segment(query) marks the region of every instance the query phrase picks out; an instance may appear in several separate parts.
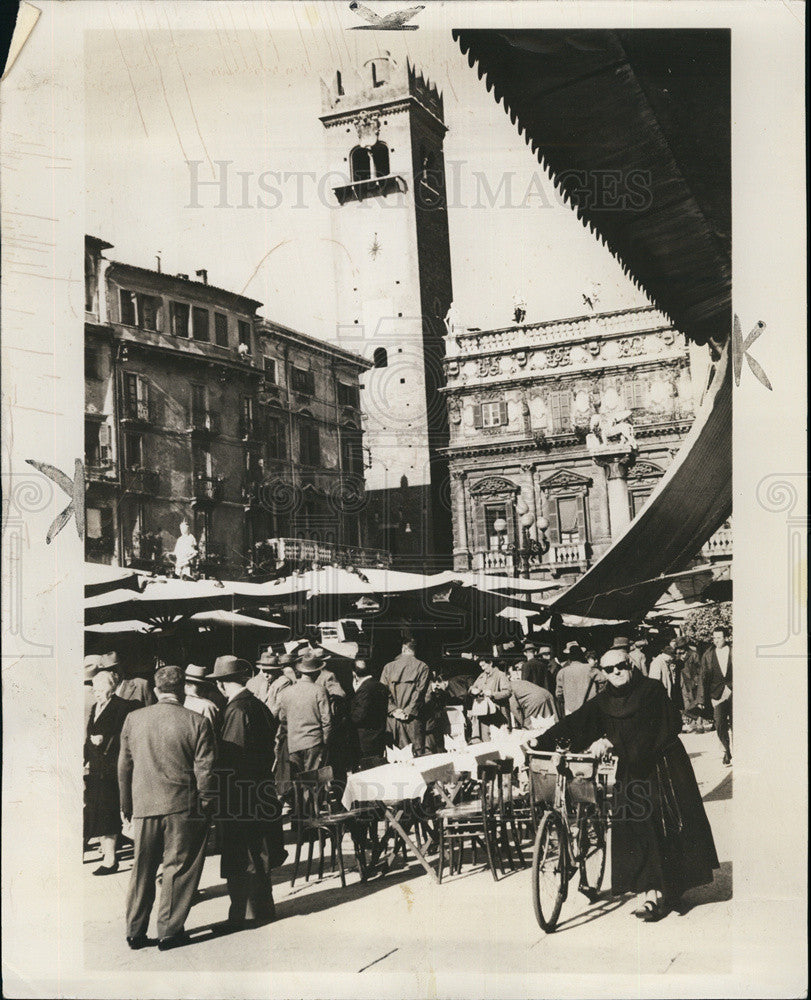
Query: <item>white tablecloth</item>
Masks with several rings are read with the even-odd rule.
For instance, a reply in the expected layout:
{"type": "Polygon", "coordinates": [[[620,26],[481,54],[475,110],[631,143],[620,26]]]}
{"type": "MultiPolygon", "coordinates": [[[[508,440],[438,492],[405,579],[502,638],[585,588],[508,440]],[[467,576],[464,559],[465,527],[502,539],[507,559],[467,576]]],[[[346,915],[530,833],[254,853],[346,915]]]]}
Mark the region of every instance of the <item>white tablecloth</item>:
{"type": "Polygon", "coordinates": [[[485,761],[512,757],[518,767],[526,763],[522,745],[539,734],[539,730],[514,730],[510,732],[496,731],[494,739],[447,751],[383,765],[372,769],[348,775],[342,803],[347,810],[355,804],[378,802],[393,804],[403,801],[422,798],[432,781],[451,781],[461,772],[467,772],[475,778],[478,764],[485,761]]]}
{"type": "Polygon", "coordinates": [[[455,774],[454,766],[446,754],[428,756],[382,766],[348,775],[346,788],[341,802],[348,809],[355,805],[377,802],[391,804],[414,799],[422,799],[430,782],[441,780],[451,781],[455,774]]]}

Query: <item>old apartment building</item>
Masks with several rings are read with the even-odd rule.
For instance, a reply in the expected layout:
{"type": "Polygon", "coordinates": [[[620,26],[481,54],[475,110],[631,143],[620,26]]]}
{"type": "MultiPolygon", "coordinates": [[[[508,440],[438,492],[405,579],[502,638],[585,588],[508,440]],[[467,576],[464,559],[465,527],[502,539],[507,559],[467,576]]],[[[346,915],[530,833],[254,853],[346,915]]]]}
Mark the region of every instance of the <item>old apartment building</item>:
{"type": "Polygon", "coordinates": [[[206,271],[173,275],[107,259],[110,243],[86,237],[85,399],[88,559],[151,568],[166,567],[183,519],[187,519],[199,545],[201,571],[237,573],[273,565],[278,559],[333,561],[342,545],[360,546],[364,540],[362,524],[363,467],[357,378],[368,365],[362,359],[258,318],[259,302],[209,284],[206,271]]]}

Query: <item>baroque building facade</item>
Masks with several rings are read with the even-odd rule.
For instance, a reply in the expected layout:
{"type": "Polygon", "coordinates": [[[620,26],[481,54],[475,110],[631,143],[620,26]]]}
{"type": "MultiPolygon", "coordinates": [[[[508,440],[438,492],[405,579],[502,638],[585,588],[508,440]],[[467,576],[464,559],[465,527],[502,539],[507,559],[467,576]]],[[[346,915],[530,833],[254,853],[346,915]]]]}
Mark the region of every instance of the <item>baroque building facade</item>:
{"type": "Polygon", "coordinates": [[[448,433],[446,411],[438,391],[443,383],[444,319],[452,300],[450,253],[443,146],[446,130],[442,97],[437,88],[410,64],[400,65],[386,54],[367,61],[360,70],[339,70],[322,85],[322,121],[335,203],[331,211],[336,296],[337,344],[368,359],[373,365],[363,376],[361,397],[366,450],[367,521],[371,544],[391,551],[395,563],[408,569],[444,568],[450,565],[451,529],[446,493],[448,433]]]}
{"type": "Polygon", "coordinates": [[[692,425],[696,406],[689,350],[684,337],[656,309],[644,307],[490,330],[466,329],[450,324],[446,335],[445,388],[450,430],[449,458],[455,568],[530,575],[570,584],[604,553],[646,502],[692,425]],[[617,429],[616,447],[600,440],[601,428],[617,429]]]}
{"type": "Polygon", "coordinates": [[[364,544],[362,439],[358,409],[360,373],[370,366],[361,358],[258,317],[259,302],[208,284],[206,270],[197,271],[198,281],[105,258],[112,245],[93,237],[85,238],[85,400],[86,554],[90,560],[153,569],[165,568],[184,518],[198,541],[201,570],[239,575],[250,570],[270,571],[280,563],[380,560],[385,554],[357,551],[364,544]]]}

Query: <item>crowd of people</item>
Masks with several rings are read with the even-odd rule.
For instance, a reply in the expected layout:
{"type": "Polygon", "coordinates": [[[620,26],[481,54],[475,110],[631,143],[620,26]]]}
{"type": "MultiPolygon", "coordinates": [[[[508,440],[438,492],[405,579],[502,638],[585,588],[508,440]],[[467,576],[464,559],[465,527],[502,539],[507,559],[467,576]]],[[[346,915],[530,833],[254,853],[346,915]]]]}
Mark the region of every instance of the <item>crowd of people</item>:
{"type": "Polygon", "coordinates": [[[633,677],[646,677],[669,705],[668,727],[678,718],[680,731],[715,726],[724,750],[724,763],[731,763],[732,665],[726,630],[718,629],[703,656],[683,638],[664,644],[649,661],[647,640],[616,637],[602,657],[570,641],[556,659],[551,643],[530,641],[498,657],[488,652],[477,657],[479,672],[445,676],[417,656],[414,640],[406,638],[398,655],[384,666],[377,680],[366,657],[355,658],[350,685],[343,684],[328,664],[330,655],[304,639],[281,652],[265,649],[254,666],[235,656],[219,656],[210,671],[200,664],[158,666],[151,681],[124,666],[115,652],[86,657],[85,843],[97,839],[102,859],[94,875],[113,875],[119,870],[116,849],[122,831],[134,842],[134,859],[127,900],[126,939],[133,949],[144,947],[159,874],[162,892],[157,912],[158,948],[170,948],[185,940],[184,924],[199,884],[213,826],[230,900],[227,924],[235,928],[274,918],[271,873],[286,857],[282,820],[292,801],[292,783],[298,775],[329,765],[339,786],[349,771],[362,770],[385,757],[386,746],[410,747],[415,756],[444,751],[454,705],[468,739],[488,740],[492,727],[531,729],[534,722],[554,733],[611,689],[618,661],[633,677]]]}

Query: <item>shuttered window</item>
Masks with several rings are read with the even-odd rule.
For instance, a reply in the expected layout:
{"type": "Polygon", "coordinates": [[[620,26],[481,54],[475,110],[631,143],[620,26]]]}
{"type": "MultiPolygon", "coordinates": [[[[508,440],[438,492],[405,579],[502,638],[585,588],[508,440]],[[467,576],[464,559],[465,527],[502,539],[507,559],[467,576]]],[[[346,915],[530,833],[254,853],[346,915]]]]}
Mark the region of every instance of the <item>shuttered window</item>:
{"type": "Polygon", "coordinates": [[[121,323],[127,325],[136,326],[136,300],[133,292],[125,289],[120,289],[120,303],[121,323]]]}
{"type": "Polygon", "coordinates": [[[622,384],[622,399],[625,409],[630,410],[644,408],[645,404],[645,384],[638,379],[632,378],[622,384]]]}
{"type": "Polygon", "coordinates": [[[312,397],[315,393],[315,381],[313,372],[299,368],[293,367],[291,373],[291,383],[293,391],[312,397]]]}
{"type": "Polygon", "coordinates": [[[272,416],[268,418],[267,427],[267,447],[268,457],[272,459],[284,459],[287,454],[287,432],[283,419],[278,416],[272,416]]]}
{"type": "Polygon", "coordinates": [[[174,336],[184,338],[189,338],[189,321],[190,313],[189,304],[177,302],[171,302],[171,331],[174,336]]]}
{"type": "Polygon", "coordinates": [[[228,347],[228,320],[226,314],[219,313],[215,313],[215,341],[218,346],[224,347],[228,347]]]}
{"type": "Polygon", "coordinates": [[[481,419],[483,428],[494,427],[506,425],[508,421],[506,401],[502,400],[485,402],[481,404],[481,419]]]}
{"type": "Polygon", "coordinates": [[[571,430],[571,394],[568,390],[551,392],[550,397],[550,408],[553,430],[556,432],[563,432],[571,430]]]}
{"type": "Polygon", "coordinates": [[[125,373],[125,409],[127,418],[135,420],[148,421],[150,416],[149,395],[149,384],[145,378],[134,373],[125,373]]]}
{"type": "Polygon", "coordinates": [[[192,321],[193,337],[195,340],[207,342],[210,340],[210,326],[209,311],[205,308],[194,306],[192,313],[192,321]]]}

